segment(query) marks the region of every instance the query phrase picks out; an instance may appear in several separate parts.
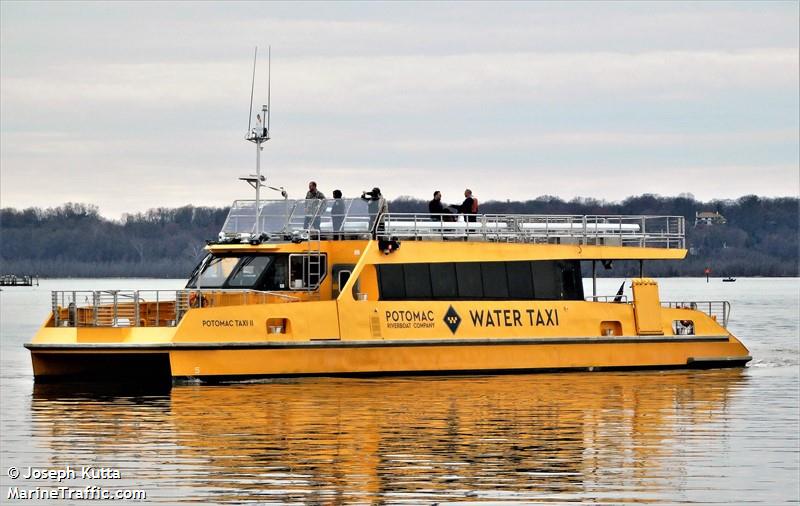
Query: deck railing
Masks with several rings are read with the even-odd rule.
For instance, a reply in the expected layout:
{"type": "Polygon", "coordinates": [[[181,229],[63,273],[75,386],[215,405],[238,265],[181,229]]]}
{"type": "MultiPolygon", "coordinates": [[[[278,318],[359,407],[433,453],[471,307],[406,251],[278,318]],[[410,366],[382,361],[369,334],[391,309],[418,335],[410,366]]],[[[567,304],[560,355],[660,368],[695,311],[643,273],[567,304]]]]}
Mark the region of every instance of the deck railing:
{"type": "Polygon", "coordinates": [[[727,327],[730,318],[731,308],[729,301],[661,301],[662,307],[671,308],[697,310],[705,313],[722,325],[723,327],[727,327]]]}
{"type": "Polygon", "coordinates": [[[297,297],[277,292],[269,292],[249,290],[192,289],[180,290],[148,290],[52,291],[53,325],[63,327],[169,327],[176,326],[186,312],[193,308],[292,302],[299,301],[297,297]]]}
{"type": "Polygon", "coordinates": [[[381,213],[383,200],[344,199],[301,200],[261,200],[258,210],[254,201],[242,200],[234,202],[220,234],[220,240],[250,240],[256,229],[256,213],[259,217],[259,230],[273,240],[287,240],[295,236],[309,236],[309,229],[317,232],[321,238],[367,238],[374,234],[382,238],[391,238],[421,240],[457,240],[544,243],[587,244],[671,248],[685,248],[685,218],[680,216],[608,215],[551,215],[485,214],[473,215],[413,213],[381,213]]]}
{"type": "Polygon", "coordinates": [[[524,215],[492,214],[461,216],[449,214],[386,213],[378,227],[378,235],[403,239],[434,240],[454,239],[484,241],[539,243],[587,244],[670,248],[685,248],[685,225],[683,216],[630,216],[590,215],[524,215]]]}
{"type": "Polygon", "coordinates": [[[584,300],[591,302],[598,302],[619,303],[628,304],[628,299],[627,295],[613,294],[615,295],[602,295],[586,296],[584,300]]]}

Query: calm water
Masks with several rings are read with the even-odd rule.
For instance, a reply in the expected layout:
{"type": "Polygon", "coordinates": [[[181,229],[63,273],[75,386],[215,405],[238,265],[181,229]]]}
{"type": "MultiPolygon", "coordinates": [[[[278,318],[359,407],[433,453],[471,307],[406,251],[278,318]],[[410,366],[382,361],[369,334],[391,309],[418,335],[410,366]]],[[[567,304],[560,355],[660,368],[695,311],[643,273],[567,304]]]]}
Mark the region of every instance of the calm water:
{"type": "MultiPolygon", "coordinates": [[[[1,427],[0,503],[49,504],[43,501],[7,501],[8,487],[57,487],[58,483],[8,478],[9,466],[57,468],[91,465],[119,470],[121,480],[65,481],[78,487],[133,488],[146,490],[146,504],[381,503],[425,504],[464,501],[488,503],[634,503],[773,504],[798,502],[800,453],[799,349],[800,283],[797,279],[740,279],[734,284],[694,279],[661,279],[662,300],[730,300],[733,306],[731,330],[745,342],[755,359],[748,369],[674,372],[582,373],[498,376],[355,379],[298,379],[225,386],[182,385],[163,393],[95,392],[33,387],[28,351],[23,348],[48,313],[50,289],[127,288],[178,288],[178,280],[47,280],[38,288],[8,288],[0,292],[1,427]]],[[[600,280],[600,293],[615,293],[620,280],[600,280]]]]}

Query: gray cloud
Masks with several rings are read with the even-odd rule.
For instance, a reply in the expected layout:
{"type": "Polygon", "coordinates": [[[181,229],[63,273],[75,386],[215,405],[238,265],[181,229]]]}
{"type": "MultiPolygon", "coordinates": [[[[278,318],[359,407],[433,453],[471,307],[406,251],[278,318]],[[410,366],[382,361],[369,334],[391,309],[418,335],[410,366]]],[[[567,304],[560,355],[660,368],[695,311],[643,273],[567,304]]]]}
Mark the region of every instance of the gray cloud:
{"type": "MultiPolygon", "coordinates": [[[[735,197],[745,193],[777,195],[798,194],[798,7],[796,3],[474,3],[461,4],[129,3],[0,3],[0,194],[3,206],[53,205],[67,200],[97,203],[107,216],[164,205],[223,205],[250,194],[235,178],[252,170],[255,155],[242,138],[246,127],[252,44],[273,43],[273,137],[263,157],[270,181],[288,186],[297,197],[311,177],[326,188],[341,187],[348,195],[377,184],[391,197],[403,194],[427,198],[433,185],[454,196],[469,185],[483,198],[527,198],[544,193],[616,199],[643,192],[675,194],[691,190],[698,198],[735,197]]],[[[259,96],[264,96],[263,69],[260,65],[259,96]]]]}

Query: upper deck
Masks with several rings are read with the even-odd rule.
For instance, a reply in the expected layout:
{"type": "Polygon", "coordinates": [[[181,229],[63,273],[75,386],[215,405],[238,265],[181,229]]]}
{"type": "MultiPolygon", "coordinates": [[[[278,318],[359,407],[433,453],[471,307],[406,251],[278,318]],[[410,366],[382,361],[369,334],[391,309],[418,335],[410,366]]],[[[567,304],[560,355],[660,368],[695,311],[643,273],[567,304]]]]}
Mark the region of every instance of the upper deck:
{"type": "MultiPolygon", "coordinates": [[[[685,219],[681,216],[623,215],[547,215],[485,214],[471,215],[380,212],[384,205],[384,200],[356,199],[297,200],[261,200],[258,212],[261,232],[270,240],[278,241],[312,237],[329,238],[389,238],[401,240],[455,240],[555,244],[585,244],[678,249],[685,249],[685,219]]],[[[233,204],[220,233],[220,240],[248,240],[254,237],[256,226],[256,204],[254,200],[237,200],[233,204]]]]}

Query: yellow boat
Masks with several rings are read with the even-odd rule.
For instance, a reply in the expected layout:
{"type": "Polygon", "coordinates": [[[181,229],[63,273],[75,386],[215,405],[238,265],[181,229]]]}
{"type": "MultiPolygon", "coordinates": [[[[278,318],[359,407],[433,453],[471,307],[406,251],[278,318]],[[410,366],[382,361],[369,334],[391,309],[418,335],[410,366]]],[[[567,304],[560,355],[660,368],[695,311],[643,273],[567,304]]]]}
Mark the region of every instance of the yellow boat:
{"type": "Polygon", "coordinates": [[[382,199],[235,201],[218,240],[207,246],[208,255],[196,268],[185,289],[169,291],[57,291],[52,294],[52,313],[28,346],[36,380],[103,376],[120,379],[196,378],[210,381],[301,375],[419,374],[741,366],[751,360],[747,349],[726,328],[730,311],[728,302],[660,301],[657,281],[640,276],[632,280],[632,296],[584,294],[580,264],[596,273],[596,266],[622,260],[638,260],[641,271],[646,260],[680,260],[686,255],[683,216],[599,216],[479,215],[457,222],[452,215],[381,213],[382,199]]]}
{"type": "Polygon", "coordinates": [[[410,374],[742,366],[751,359],[746,348],[725,329],[730,311],[728,302],[666,302],[659,299],[657,281],[643,277],[645,260],[679,260],[686,256],[683,216],[618,216],[401,214],[387,212],[383,198],[374,192],[355,199],[289,200],[261,200],[260,191],[265,185],[260,167],[261,145],[269,139],[269,105],[262,108],[267,125],[258,124],[246,138],[256,145],[256,174],[242,178],[255,188],[255,200],[235,201],[218,239],[207,246],[208,255],[194,270],[184,290],[53,291],[51,314],[29,344],[36,381],[99,377],[160,381],[186,377],[214,381],[272,376],[410,374]],[[596,290],[596,267],[620,260],[639,260],[640,277],[632,280],[632,301],[621,293],[601,297],[596,290]],[[584,295],[580,264],[592,267],[592,296],[584,295]]]}

